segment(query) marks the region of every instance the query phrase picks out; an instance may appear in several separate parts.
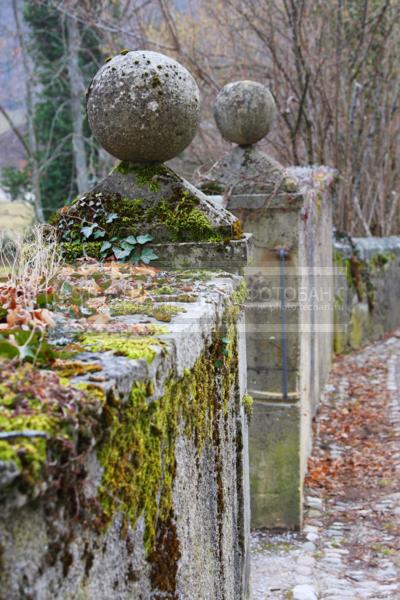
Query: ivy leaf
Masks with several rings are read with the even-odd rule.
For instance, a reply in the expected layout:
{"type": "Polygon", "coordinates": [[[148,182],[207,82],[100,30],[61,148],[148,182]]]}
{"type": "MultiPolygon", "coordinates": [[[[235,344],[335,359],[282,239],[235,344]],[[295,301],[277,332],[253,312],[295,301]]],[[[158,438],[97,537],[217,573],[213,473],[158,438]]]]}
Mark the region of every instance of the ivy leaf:
{"type": "MultiPolygon", "coordinates": [[[[120,242],[120,247],[124,249],[128,249],[132,250],[136,244],[137,243],[133,243],[127,238],[120,242]]],[[[131,239],[134,236],[130,236],[131,239]]]]}
{"type": "Polygon", "coordinates": [[[112,244],[108,241],[104,241],[100,249],[100,253],[102,254],[106,252],[106,251],[112,247],[112,244]]]}
{"type": "Polygon", "coordinates": [[[85,238],[88,239],[92,234],[95,228],[99,227],[98,226],[95,222],[93,225],[87,226],[81,228],[81,231],[85,238]]]}
{"type": "Polygon", "coordinates": [[[106,223],[112,223],[115,219],[119,218],[118,217],[117,213],[108,213],[106,221],[106,223]]]}
{"type": "Polygon", "coordinates": [[[121,260],[126,258],[131,254],[132,248],[124,249],[116,247],[113,247],[113,252],[117,260],[121,260]]]}
{"type": "Polygon", "coordinates": [[[143,235],[141,235],[137,236],[137,243],[138,243],[142,245],[147,243],[148,242],[153,240],[153,238],[151,235],[147,234],[143,235]]]}
{"type": "Polygon", "coordinates": [[[94,234],[94,239],[96,239],[104,237],[106,233],[104,230],[98,229],[100,230],[95,231],[94,234]]]}
{"type": "Polygon", "coordinates": [[[131,235],[127,237],[122,241],[124,241],[131,245],[136,245],[137,241],[137,238],[132,235],[131,235]]]}
{"type": "Polygon", "coordinates": [[[146,264],[147,264],[153,260],[156,260],[158,257],[151,248],[144,248],[141,253],[140,259],[146,264]]]}

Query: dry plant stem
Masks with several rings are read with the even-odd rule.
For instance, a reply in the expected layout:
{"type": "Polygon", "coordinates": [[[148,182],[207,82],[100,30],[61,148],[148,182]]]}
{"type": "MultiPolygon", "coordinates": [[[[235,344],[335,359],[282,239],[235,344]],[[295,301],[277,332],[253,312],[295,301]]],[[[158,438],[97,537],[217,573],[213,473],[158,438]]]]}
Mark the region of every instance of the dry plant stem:
{"type": "Polygon", "coordinates": [[[8,284],[12,287],[20,287],[24,298],[24,303],[28,306],[37,296],[41,292],[50,287],[51,283],[61,268],[61,256],[55,234],[50,226],[36,225],[27,237],[17,236],[0,240],[0,264],[8,273],[8,284]]]}

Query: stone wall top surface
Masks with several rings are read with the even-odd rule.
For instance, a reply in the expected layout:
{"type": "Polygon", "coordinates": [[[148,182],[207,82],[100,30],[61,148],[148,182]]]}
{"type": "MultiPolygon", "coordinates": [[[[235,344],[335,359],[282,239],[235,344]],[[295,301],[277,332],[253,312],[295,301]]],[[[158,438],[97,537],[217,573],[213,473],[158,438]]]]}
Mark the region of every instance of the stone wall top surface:
{"type": "MultiPolygon", "coordinates": [[[[375,255],[390,253],[400,254],[400,236],[390,236],[386,237],[359,237],[351,238],[355,248],[358,252],[359,256],[362,260],[367,260],[375,255]]],[[[335,249],[347,257],[352,256],[354,250],[348,240],[335,239],[334,244],[335,249]]]]}

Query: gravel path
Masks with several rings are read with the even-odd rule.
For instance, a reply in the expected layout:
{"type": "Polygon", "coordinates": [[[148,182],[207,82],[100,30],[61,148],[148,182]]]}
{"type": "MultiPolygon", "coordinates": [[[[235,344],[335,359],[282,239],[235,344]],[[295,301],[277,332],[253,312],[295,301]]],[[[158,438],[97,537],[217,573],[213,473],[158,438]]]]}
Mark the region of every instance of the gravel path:
{"type": "Polygon", "coordinates": [[[288,533],[280,535],[254,531],[252,538],[252,578],[253,600],[293,600],[400,599],[400,336],[396,334],[361,350],[337,359],[325,392],[315,427],[315,441],[306,494],[306,513],[304,531],[300,534],[288,533]]]}

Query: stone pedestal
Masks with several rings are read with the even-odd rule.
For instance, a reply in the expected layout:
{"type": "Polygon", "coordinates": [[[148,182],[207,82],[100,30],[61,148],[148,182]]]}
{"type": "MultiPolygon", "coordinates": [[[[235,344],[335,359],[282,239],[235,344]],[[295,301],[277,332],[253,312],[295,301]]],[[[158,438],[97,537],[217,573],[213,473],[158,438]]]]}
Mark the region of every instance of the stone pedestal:
{"type": "MultiPolygon", "coordinates": [[[[286,169],[255,147],[254,118],[254,91],[249,82],[238,83],[221,93],[222,99],[216,101],[216,120],[225,105],[232,104],[236,109],[232,118],[241,123],[244,132],[246,119],[252,119],[252,136],[221,159],[205,174],[201,184],[202,189],[224,192],[224,196],[213,196],[213,202],[222,205],[239,218],[244,231],[253,234],[254,249],[253,262],[245,270],[249,291],[249,298],[246,307],[246,327],[248,390],[254,399],[254,413],[250,430],[250,462],[252,526],[259,528],[300,528],[302,521],[302,489],[312,435],[311,424],[329,368],[331,356],[333,283],[331,224],[333,172],[322,167],[286,169]]],[[[220,130],[229,141],[235,141],[228,126],[220,130]]],[[[269,130],[260,123],[258,140],[269,130]]]]}

